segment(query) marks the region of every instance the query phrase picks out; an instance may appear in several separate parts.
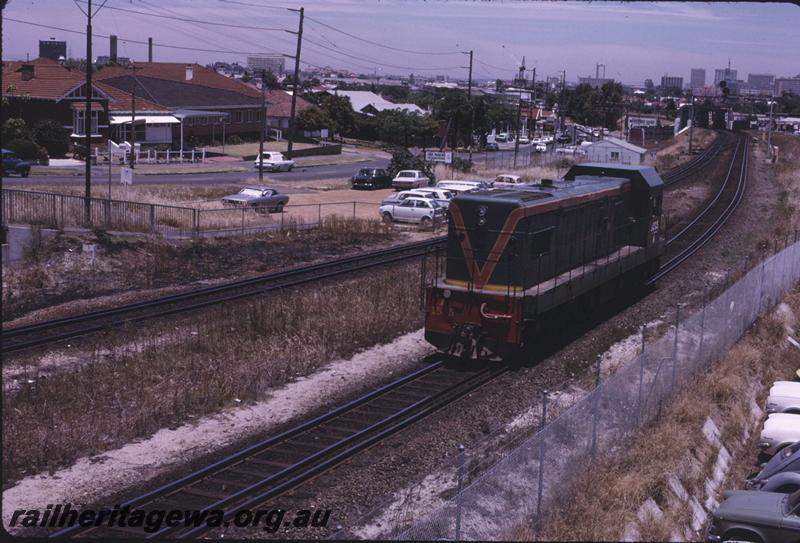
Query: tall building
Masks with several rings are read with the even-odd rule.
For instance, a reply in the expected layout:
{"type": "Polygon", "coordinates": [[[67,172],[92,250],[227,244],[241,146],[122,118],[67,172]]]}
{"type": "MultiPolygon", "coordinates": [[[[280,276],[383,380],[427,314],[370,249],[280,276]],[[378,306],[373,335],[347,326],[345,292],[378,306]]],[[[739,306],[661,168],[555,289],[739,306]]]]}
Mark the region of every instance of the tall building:
{"type": "Polygon", "coordinates": [[[800,95],[800,77],[795,77],[793,78],[779,78],[775,79],[775,92],[777,96],[781,96],[783,92],[790,92],[797,95],[800,95]]]}
{"type": "Polygon", "coordinates": [[[260,72],[263,70],[271,71],[276,75],[283,74],[285,69],[285,57],[278,55],[267,55],[263,56],[247,56],[247,67],[254,72],[260,72]]]}
{"type": "Polygon", "coordinates": [[[670,89],[674,88],[681,89],[683,88],[683,77],[671,76],[666,75],[661,77],[661,89],[670,89]]]}
{"type": "Polygon", "coordinates": [[[747,82],[749,87],[753,89],[764,90],[772,89],[774,87],[775,79],[774,75],[768,74],[748,74],[747,82]]]}
{"type": "Polygon", "coordinates": [[[715,69],[715,74],[714,85],[718,85],[720,81],[725,81],[728,83],[735,83],[737,80],[737,70],[729,68],[715,69]]]}
{"type": "Polygon", "coordinates": [[[45,40],[39,40],[39,57],[43,57],[58,61],[60,56],[66,58],[67,52],[67,41],[45,40]]]}
{"type": "Polygon", "coordinates": [[[690,75],[690,87],[693,89],[701,89],[705,87],[706,79],[706,70],[703,68],[692,68],[690,75]]]}

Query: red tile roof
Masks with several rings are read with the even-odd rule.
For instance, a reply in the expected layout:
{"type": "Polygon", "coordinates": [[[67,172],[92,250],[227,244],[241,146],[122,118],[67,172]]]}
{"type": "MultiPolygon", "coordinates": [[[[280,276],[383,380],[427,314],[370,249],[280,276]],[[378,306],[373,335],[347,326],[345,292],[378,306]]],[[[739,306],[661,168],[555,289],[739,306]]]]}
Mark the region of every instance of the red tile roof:
{"type": "Polygon", "coordinates": [[[40,98],[56,100],[84,82],[84,75],[77,71],[71,70],[50,59],[44,58],[39,58],[29,62],[19,61],[3,61],[3,82],[2,95],[7,96],[14,96],[27,95],[33,98],[40,98]],[[21,70],[23,65],[32,65],[34,70],[33,78],[27,81],[23,80],[21,70]],[[13,92],[8,92],[8,88],[13,85],[13,92]]]}
{"type": "MultiPolygon", "coordinates": [[[[93,83],[97,88],[109,96],[108,106],[110,112],[127,112],[131,111],[131,94],[122,90],[99,81],[93,83]]],[[[137,93],[135,100],[135,104],[136,110],[141,112],[148,111],[170,111],[169,109],[144,98],[137,93]]]]}

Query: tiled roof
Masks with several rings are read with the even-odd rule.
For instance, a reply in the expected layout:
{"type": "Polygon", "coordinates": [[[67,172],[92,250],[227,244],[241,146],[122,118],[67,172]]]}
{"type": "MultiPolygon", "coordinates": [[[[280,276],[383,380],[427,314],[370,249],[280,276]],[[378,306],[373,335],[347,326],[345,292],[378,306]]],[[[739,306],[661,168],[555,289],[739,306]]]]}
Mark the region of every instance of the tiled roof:
{"type": "Polygon", "coordinates": [[[13,96],[27,95],[33,98],[56,99],[60,98],[74,88],[80,85],[84,80],[84,74],[78,71],[71,70],[50,59],[44,58],[39,58],[29,62],[19,61],[3,61],[3,76],[2,95],[7,96],[13,96]],[[22,80],[21,66],[30,64],[34,69],[33,78],[27,81],[22,80]],[[6,92],[11,85],[15,86],[13,92],[6,92]]]}
{"type": "MultiPolygon", "coordinates": [[[[109,96],[108,107],[110,112],[127,112],[131,111],[131,94],[101,81],[92,84],[109,96]]],[[[154,111],[170,111],[170,109],[146,99],[138,92],[135,101],[135,105],[137,112],[154,111]]]]}

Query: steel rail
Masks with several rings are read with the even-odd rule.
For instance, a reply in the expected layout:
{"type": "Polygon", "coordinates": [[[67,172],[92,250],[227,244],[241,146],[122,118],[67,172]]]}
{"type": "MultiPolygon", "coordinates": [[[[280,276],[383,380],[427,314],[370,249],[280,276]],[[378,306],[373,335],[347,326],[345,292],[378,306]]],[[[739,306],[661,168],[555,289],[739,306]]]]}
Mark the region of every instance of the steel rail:
{"type": "MultiPolygon", "coordinates": [[[[208,466],[125,502],[117,507],[146,510],[178,508],[183,509],[222,510],[226,523],[240,510],[253,509],[268,500],[281,495],[428,415],[462,397],[506,371],[506,366],[483,366],[474,371],[456,371],[446,366],[444,358],[437,354],[432,363],[329,412],[233,454],[208,466]],[[306,443],[296,445],[302,456],[296,461],[245,486],[232,484],[229,491],[216,494],[206,491],[199,495],[207,501],[200,507],[196,506],[198,495],[192,493],[191,488],[211,481],[215,484],[241,476],[242,465],[257,460],[257,456],[272,453],[279,455],[292,447],[292,440],[317,431],[324,435],[326,424],[334,428],[337,421],[341,424],[348,416],[362,421],[350,424],[355,426],[350,434],[309,452],[306,443]],[[369,413],[384,412],[378,420],[371,420],[358,410],[369,413]],[[399,405],[398,395],[407,399],[399,405]],[[422,382],[433,377],[432,382],[422,382]]],[[[147,533],[140,529],[100,526],[66,528],[53,533],[51,537],[82,537],[86,535],[104,537],[191,538],[216,528],[202,524],[198,526],[167,526],[154,533],[147,533]]]]}
{"type": "Polygon", "coordinates": [[[666,186],[674,185],[686,179],[705,168],[709,164],[715,160],[721,152],[732,143],[727,133],[718,133],[718,136],[710,146],[702,153],[688,162],[670,170],[665,173],[662,177],[666,186]]]}
{"type": "Polygon", "coordinates": [[[648,286],[653,284],[673,271],[712,239],[720,229],[724,226],[741,203],[746,189],[747,179],[747,169],[749,161],[749,143],[744,135],[738,142],[727,173],[724,182],[714,198],[705,209],[677,234],[667,241],[668,246],[684,237],[687,231],[699,224],[719,201],[724,193],[734,169],[740,149],[742,153],[739,157],[740,165],[737,184],[732,197],[726,206],[710,225],[706,228],[682,250],[661,266],[659,270],[647,282],[648,286]]]}
{"type": "Polygon", "coordinates": [[[185,312],[221,303],[349,273],[420,257],[429,249],[443,243],[446,238],[441,237],[332,260],[316,264],[268,274],[257,277],[124,305],[109,309],[90,312],[70,317],[50,320],[24,326],[2,329],[2,353],[4,354],[43,345],[126,324],[185,312]]]}

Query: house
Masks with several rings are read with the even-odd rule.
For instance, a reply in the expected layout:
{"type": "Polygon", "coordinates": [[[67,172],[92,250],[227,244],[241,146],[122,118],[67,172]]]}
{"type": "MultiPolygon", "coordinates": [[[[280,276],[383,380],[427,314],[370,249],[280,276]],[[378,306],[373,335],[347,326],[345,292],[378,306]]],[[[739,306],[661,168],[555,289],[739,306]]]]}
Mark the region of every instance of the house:
{"type": "Polygon", "coordinates": [[[349,98],[354,112],[372,116],[382,111],[389,110],[396,110],[419,114],[425,114],[424,110],[415,104],[393,103],[370,91],[343,91],[339,90],[334,93],[339,96],[349,98]]]}
{"type": "Polygon", "coordinates": [[[620,139],[611,137],[605,137],[605,138],[582,148],[587,154],[587,158],[589,162],[617,163],[629,165],[639,165],[642,161],[646,149],[642,148],[620,139]]]}
{"type": "MultiPolygon", "coordinates": [[[[135,68],[105,67],[98,71],[95,77],[103,83],[129,93],[134,91],[149,100],[174,112],[179,121],[173,128],[175,140],[182,141],[190,138],[209,141],[222,138],[224,132],[229,136],[258,137],[263,123],[262,91],[247,83],[226,77],[211,69],[195,64],[171,63],[136,63],[135,68]]],[[[268,128],[283,129],[288,128],[291,111],[291,97],[281,90],[270,90],[266,92],[268,128]]],[[[314,106],[298,96],[296,103],[296,114],[314,106]]]]}

